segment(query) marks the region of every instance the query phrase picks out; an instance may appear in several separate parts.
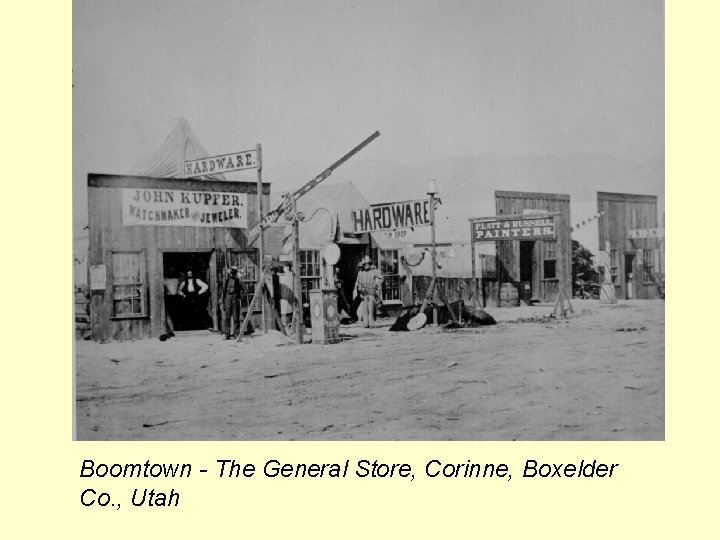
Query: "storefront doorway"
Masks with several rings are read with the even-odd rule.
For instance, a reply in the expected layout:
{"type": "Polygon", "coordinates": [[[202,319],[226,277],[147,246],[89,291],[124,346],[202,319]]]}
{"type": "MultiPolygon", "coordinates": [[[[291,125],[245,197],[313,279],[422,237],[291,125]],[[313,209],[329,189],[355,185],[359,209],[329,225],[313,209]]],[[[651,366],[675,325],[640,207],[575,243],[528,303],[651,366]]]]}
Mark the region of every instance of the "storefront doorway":
{"type": "Polygon", "coordinates": [[[355,244],[340,244],[341,255],[336,267],[338,270],[338,277],[343,283],[343,289],[345,297],[353,312],[348,314],[355,318],[354,306],[353,291],[359,270],[358,264],[366,254],[366,246],[355,244]]]}
{"type": "Polygon", "coordinates": [[[209,271],[211,253],[207,252],[163,252],[163,279],[165,291],[164,295],[166,318],[170,318],[175,331],[200,330],[212,328],[213,324],[210,308],[213,291],[210,286],[212,280],[209,271]]]}
{"type": "Polygon", "coordinates": [[[626,253],[624,263],[624,274],[626,295],[626,299],[631,299],[635,298],[636,291],[634,289],[634,285],[635,277],[634,273],[635,255],[634,253],[626,253]]]}
{"type": "Polygon", "coordinates": [[[519,241],[520,251],[519,271],[520,285],[519,295],[521,302],[529,305],[533,296],[533,256],[535,241],[519,241]]]}

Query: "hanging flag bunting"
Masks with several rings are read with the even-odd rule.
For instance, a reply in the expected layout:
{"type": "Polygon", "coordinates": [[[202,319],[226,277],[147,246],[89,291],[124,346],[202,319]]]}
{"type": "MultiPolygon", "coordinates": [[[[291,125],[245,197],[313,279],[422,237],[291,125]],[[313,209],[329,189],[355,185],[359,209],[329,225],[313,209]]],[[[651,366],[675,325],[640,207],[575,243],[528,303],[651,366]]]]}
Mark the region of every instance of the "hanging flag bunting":
{"type": "Polygon", "coordinates": [[[605,213],[601,212],[593,216],[584,220],[580,223],[577,224],[573,227],[570,228],[571,232],[580,228],[588,224],[597,219],[605,213]]]}

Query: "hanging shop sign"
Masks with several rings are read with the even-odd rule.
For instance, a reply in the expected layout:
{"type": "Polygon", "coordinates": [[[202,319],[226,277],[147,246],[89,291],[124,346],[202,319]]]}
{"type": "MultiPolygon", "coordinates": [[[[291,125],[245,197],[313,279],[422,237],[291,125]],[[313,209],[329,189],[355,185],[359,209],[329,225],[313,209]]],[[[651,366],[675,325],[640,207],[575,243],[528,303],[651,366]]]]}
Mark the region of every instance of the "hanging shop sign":
{"type": "Polygon", "coordinates": [[[185,161],[183,171],[186,178],[237,171],[248,169],[257,168],[258,164],[257,153],[257,149],[244,151],[217,156],[185,161]]]}
{"type": "Polygon", "coordinates": [[[543,215],[535,217],[526,216],[503,216],[488,218],[472,218],[472,237],[474,242],[483,242],[517,240],[541,240],[552,241],[556,239],[555,215],[543,215]]]}
{"type": "Polygon", "coordinates": [[[646,229],[632,229],[628,230],[628,239],[641,239],[656,238],[660,238],[664,236],[664,229],[660,228],[650,228],[646,229]]]}
{"type": "Polygon", "coordinates": [[[373,205],[367,208],[352,210],[352,219],[355,233],[362,233],[419,227],[431,225],[430,216],[430,199],[411,201],[373,205]]]}
{"type": "Polygon", "coordinates": [[[247,228],[248,195],[244,193],[173,190],[125,188],[122,192],[122,213],[124,226],[150,225],[159,226],[183,226],[204,227],[247,228]]]}

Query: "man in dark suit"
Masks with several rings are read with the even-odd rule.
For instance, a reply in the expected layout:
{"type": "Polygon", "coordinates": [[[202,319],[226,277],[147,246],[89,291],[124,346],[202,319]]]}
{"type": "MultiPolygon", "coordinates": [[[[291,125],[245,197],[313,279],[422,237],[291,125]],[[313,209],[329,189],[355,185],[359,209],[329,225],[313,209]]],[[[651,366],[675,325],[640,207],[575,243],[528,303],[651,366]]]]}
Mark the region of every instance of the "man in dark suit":
{"type": "Polygon", "coordinates": [[[239,331],[241,326],[240,315],[240,301],[243,288],[242,284],[238,276],[238,269],[235,265],[229,269],[229,273],[224,282],[221,293],[221,301],[224,308],[223,315],[223,331],[225,339],[231,339],[231,320],[234,320],[234,332],[236,336],[239,331]]]}

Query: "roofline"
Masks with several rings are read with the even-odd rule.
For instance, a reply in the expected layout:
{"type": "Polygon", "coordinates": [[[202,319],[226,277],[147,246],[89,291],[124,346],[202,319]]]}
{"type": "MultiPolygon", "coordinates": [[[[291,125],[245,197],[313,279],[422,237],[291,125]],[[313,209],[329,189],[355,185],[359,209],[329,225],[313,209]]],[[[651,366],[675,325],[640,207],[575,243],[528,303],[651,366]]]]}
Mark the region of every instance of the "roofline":
{"type": "MultiPolygon", "coordinates": [[[[257,182],[248,181],[244,182],[208,180],[198,180],[182,178],[166,178],[130,175],[121,175],[89,173],[87,179],[89,187],[112,188],[164,189],[183,189],[197,191],[222,192],[257,193],[257,182]]],[[[270,183],[263,182],[261,192],[265,195],[270,195],[270,183]]]]}
{"type": "Polygon", "coordinates": [[[566,194],[536,192],[514,191],[507,191],[495,190],[495,197],[505,197],[518,199],[519,198],[531,198],[570,201],[570,195],[566,194]]]}
{"type": "Polygon", "coordinates": [[[658,195],[634,194],[607,192],[597,192],[597,199],[600,200],[622,202],[644,202],[657,203],[658,195]]]}

